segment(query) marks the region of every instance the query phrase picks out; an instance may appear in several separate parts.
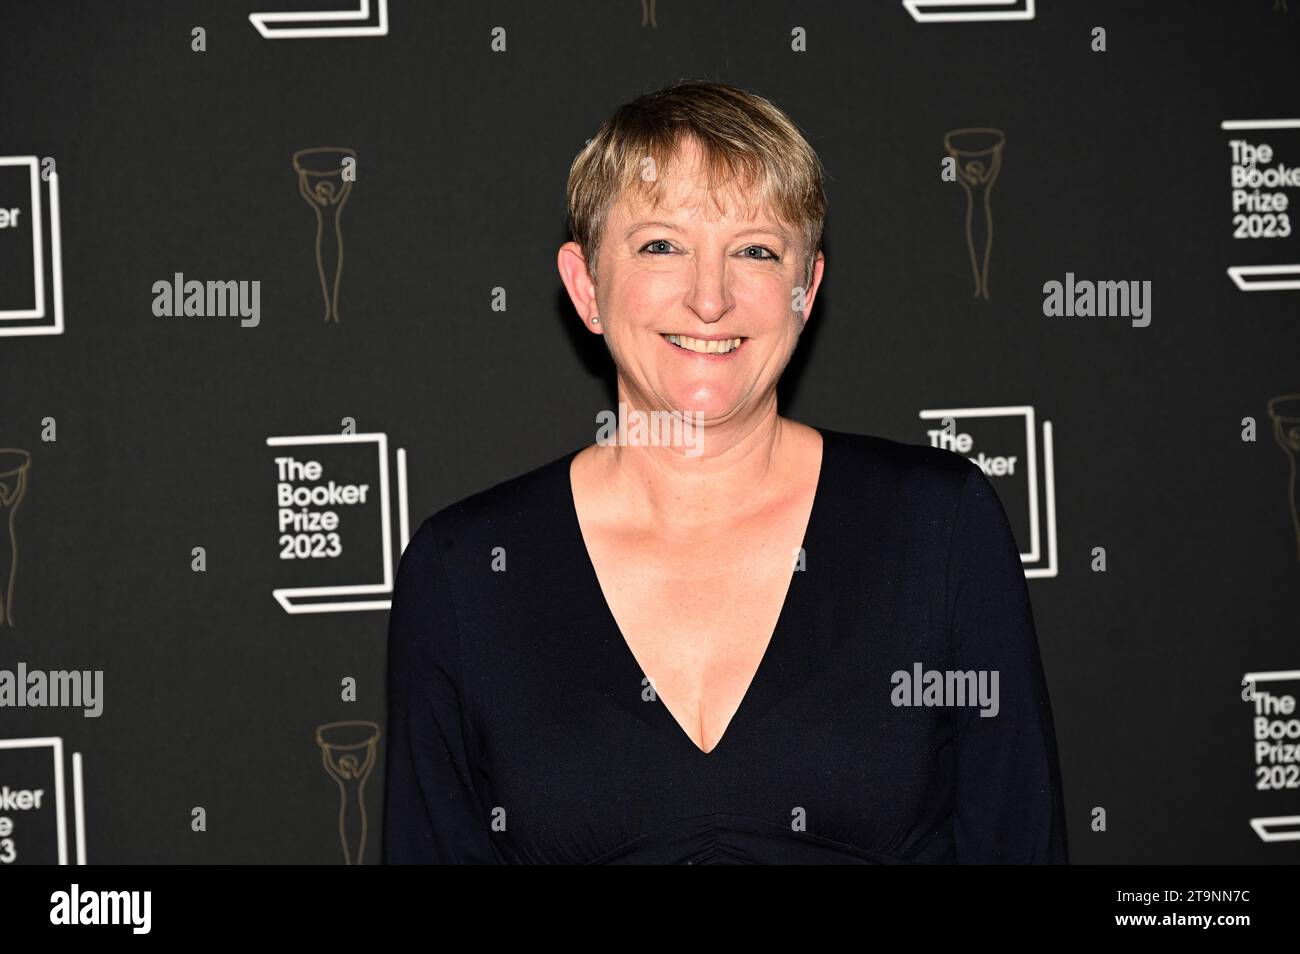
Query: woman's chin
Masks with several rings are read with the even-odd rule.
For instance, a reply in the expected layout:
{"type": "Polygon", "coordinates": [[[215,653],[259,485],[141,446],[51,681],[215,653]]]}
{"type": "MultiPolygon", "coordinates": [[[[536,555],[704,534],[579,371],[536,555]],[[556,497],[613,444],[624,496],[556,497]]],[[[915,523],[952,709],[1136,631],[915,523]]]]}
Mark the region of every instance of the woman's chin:
{"type": "Polygon", "coordinates": [[[668,395],[668,406],[677,410],[686,419],[697,421],[703,420],[711,423],[730,416],[734,411],[738,396],[729,390],[724,390],[714,387],[698,387],[670,391],[668,395]]]}

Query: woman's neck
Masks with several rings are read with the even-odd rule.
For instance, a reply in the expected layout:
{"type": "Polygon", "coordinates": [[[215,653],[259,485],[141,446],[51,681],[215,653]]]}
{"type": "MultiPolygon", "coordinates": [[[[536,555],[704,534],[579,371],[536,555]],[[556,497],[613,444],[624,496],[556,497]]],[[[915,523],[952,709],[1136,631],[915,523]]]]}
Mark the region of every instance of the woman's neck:
{"type": "MultiPolygon", "coordinates": [[[[778,416],[775,393],[759,410],[745,417],[702,427],[693,434],[692,446],[619,443],[598,447],[593,472],[611,517],[652,525],[661,531],[689,533],[720,521],[731,522],[763,509],[771,500],[786,493],[794,468],[783,465],[789,462],[791,423],[778,416]]],[[[643,420],[650,418],[648,409],[637,408],[620,392],[626,415],[641,411],[643,420]]],[[[684,419],[682,427],[692,427],[687,415],[673,415],[684,419]]]]}

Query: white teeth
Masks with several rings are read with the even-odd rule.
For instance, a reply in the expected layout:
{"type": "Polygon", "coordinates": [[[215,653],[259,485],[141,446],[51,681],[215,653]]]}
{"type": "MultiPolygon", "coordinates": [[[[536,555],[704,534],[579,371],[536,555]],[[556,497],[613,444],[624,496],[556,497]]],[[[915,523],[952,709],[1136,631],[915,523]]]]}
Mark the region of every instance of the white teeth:
{"type": "Polygon", "coordinates": [[[695,339],[688,336],[670,334],[665,336],[670,342],[686,350],[690,350],[699,353],[715,353],[724,354],[734,350],[740,346],[742,338],[736,338],[717,340],[705,340],[695,339]]]}

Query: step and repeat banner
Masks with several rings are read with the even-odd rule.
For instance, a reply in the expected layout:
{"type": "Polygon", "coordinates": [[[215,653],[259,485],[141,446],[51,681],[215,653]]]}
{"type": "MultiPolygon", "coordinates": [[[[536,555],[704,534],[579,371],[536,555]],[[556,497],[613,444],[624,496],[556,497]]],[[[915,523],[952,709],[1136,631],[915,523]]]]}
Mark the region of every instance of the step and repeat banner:
{"type": "Polygon", "coordinates": [[[616,105],[685,77],[719,80],[769,96],[798,123],[829,171],[825,284],[780,390],[782,413],[810,424],[947,448],[973,459],[994,482],[1020,543],[1056,719],[1073,862],[1090,863],[1300,861],[1300,209],[1300,3],[1295,0],[908,0],[693,2],[686,0],[116,0],[14,0],[0,15],[0,864],[377,862],[382,828],[386,629],[395,569],[412,530],[437,509],[592,441],[616,399],[604,344],[582,330],[555,272],[570,161],[616,105]]]}

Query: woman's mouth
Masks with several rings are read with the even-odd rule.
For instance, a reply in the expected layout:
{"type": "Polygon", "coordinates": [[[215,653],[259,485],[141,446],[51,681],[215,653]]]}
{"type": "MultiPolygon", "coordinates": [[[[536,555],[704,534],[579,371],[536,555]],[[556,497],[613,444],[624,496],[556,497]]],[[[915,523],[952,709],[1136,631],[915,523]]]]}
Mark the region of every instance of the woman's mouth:
{"type": "Polygon", "coordinates": [[[748,339],[742,336],[721,339],[705,340],[677,334],[661,334],[661,337],[677,350],[690,353],[694,357],[703,357],[722,358],[732,356],[748,339]]]}

